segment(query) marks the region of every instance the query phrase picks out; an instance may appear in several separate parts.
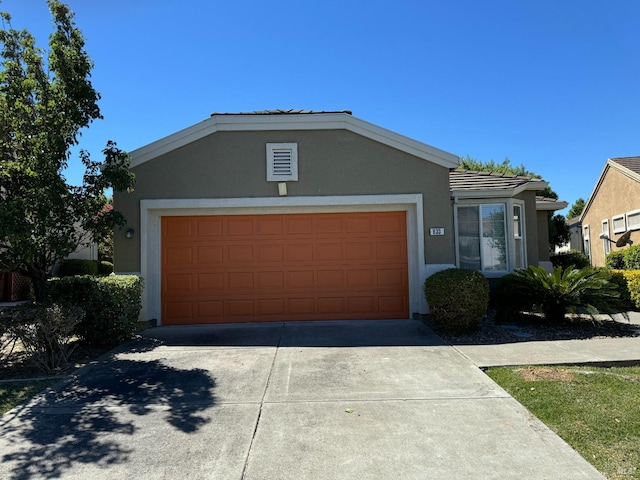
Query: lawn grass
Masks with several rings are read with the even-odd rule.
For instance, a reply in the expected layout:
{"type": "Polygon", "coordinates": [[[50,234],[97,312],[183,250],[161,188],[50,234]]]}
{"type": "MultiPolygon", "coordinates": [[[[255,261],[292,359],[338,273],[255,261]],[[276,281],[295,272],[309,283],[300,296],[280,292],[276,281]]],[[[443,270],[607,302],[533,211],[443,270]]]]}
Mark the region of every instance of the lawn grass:
{"type": "Polygon", "coordinates": [[[44,389],[59,381],[61,379],[49,379],[45,380],[19,381],[0,384],[0,416],[14,407],[26,401],[44,389]]]}
{"type": "Polygon", "coordinates": [[[492,368],[487,371],[488,375],[562,438],[609,479],[640,479],[640,367],[601,368],[591,367],[546,367],[530,366],[526,367],[492,368]]]}

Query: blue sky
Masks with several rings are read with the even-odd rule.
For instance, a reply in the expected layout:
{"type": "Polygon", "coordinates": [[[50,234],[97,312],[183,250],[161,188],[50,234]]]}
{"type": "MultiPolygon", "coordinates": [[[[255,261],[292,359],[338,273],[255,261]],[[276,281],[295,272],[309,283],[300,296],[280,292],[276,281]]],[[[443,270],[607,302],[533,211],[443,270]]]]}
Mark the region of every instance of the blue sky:
{"type": "MultiPolygon", "coordinates": [[[[469,155],[482,161],[510,159],[543,176],[567,203],[589,196],[607,158],[639,155],[640,69],[640,3],[636,0],[503,0],[341,1],[306,2],[302,1],[132,0],[67,0],[87,41],[86,48],[95,63],[92,80],[102,97],[100,104],[104,117],[83,133],[80,146],[97,158],[109,138],[116,141],[121,149],[133,150],[207,118],[213,112],[234,112],[273,109],[350,110],[359,118],[461,156],[469,155]]],[[[51,23],[45,0],[3,0],[0,9],[12,14],[14,28],[30,29],[41,47],[47,46],[51,23]]],[[[76,157],[66,175],[72,184],[81,182],[82,170],[76,157]]]]}

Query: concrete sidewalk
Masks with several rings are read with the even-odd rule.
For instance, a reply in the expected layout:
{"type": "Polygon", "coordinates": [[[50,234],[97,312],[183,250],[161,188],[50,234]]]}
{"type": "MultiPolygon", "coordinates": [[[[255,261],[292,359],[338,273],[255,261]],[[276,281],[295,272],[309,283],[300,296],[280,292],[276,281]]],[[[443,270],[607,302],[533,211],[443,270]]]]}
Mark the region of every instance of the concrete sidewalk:
{"type": "Polygon", "coordinates": [[[157,328],[78,373],[74,378],[0,418],[0,478],[11,480],[50,478],[77,479],[195,479],[208,478],[237,480],[338,479],[603,479],[593,467],[484,374],[459,350],[449,346],[418,321],[347,321],[157,328]]]}
{"type": "MultiPolygon", "coordinates": [[[[480,368],[498,366],[569,364],[636,365],[640,364],[640,336],[634,337],[602,338],[550,341],[528,341],[491,345],[457,345],[453,347],[480,368]]],[[[617,321],[637,325],[640,333],[640,312],[629,312],[627,319],[618,314],[613,318],[617,321]]]]}

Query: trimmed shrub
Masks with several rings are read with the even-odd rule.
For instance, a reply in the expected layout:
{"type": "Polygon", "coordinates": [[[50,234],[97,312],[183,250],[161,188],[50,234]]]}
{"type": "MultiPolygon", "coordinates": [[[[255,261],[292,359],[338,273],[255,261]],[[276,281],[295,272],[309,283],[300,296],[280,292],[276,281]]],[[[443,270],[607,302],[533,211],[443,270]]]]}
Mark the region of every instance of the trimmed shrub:
{"type": "Polygon", "coordinates": [[[552,263],[553,267],[560,267],[564,269],[571,265],[578,269],[585,268],[590,266],[590,260],[588,256],[581,252],[576,250],[572,250],[568,252],[551,255],[550,259],[552,263]]]}
{"type": "Polygon", "coordinates": [[[139,277],[130,275],[124,276],[113,275],[104,277],[80,276],[52,279],[48,283],[50,297],[63,305],[75,305],[81,307],[86,313],[85,319],[77,325],[76,332],[85,342],[92,346],[99,347],[113,347],[133,337],[136,333],[138,317],[140,312],[143,280],[139,277]]]}
{"type": "Polygon", "coordinates": [[[600,268],[597,270],[602,270],[604,275],[607,275],[610,283],[614,284],[619,295],[618,301],[612,301],[612,307],[619,311],[625,311],[633,310],[635,306],[631,297],[627,279],[625,275],[625,271],[613,270],[606,268],[600,268]]]}
{"type": "Polygon", "coordinates": [[[625,250],[617,250],[609,252],[605,259],[605,267],[616,270],[625,270],[625,259],[624,261],[625,250]]]}
{"type": "Polygon", "coordinates": [[[427,278],[424,285],[424,292],[430,308],[433,325],[438,330],[454,333],[467,333],[478,328],[482,319],[486,312],[489,300],[489,288],[487,280],[481,273],[471,270],[453,268],[441,271],[434,274],[427,278]]]}
{"type": "Polygon", "coordinates": [[[101,261],[99,262],[98,263],[98,274],[101,275],[109,275],[113,273],[114,269],[113,263],[106,261],[101,261]]]}
{"type": "Polygon", "coordinates": [[[75,259],[65,259],[61,265],[59,273],[61,277],[65,277],[79,275],[98,275],[98,266],[97,262],[93,260],[75,259]]]}
{"type": "Polygon", "coordinates": [[[628,293],[632,306],[636,309],[640,310],[640,270],[626,270],[622,271],[616,271],[612,273],[618,274],[623,276],[626,281],[626,285],[628,293]]]}
{"type": "Polygon", "coordinates": [[[624,250],[624,270],[640,270],[640,245],[634,245],[624,250]]]}

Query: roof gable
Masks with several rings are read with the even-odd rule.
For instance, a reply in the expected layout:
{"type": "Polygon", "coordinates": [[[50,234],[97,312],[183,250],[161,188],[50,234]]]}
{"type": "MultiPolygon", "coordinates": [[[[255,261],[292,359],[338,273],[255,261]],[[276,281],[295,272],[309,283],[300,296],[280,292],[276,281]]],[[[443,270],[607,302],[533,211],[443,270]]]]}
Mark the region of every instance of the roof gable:
{"type": "Polygon", "coordinates": [[[423,159],[447,168],[456,168],[459,163],[459,157],[455,155],[375,125],[355,117],[348,112],[328,112],[290,111],[272,111],[234,114],[222,114],[214,113],[210,118],[131,152],[132,161],[130,166],[135,167],[159,156],[217,132],[228,131],[241,131],[328,130],[345,129],[423,159]]]}
{"type": "Polygon", "coordinates": [[[580,216],[580,222],[584,218],[594,200],[605,177],[610,168],[612,168],[634,181],[640,183],[640,157],[622,157],[618,158],[612,158],[608,159],[601,173],[598,178],[593,190],[587,201],[583,210],[580,216]]]}

